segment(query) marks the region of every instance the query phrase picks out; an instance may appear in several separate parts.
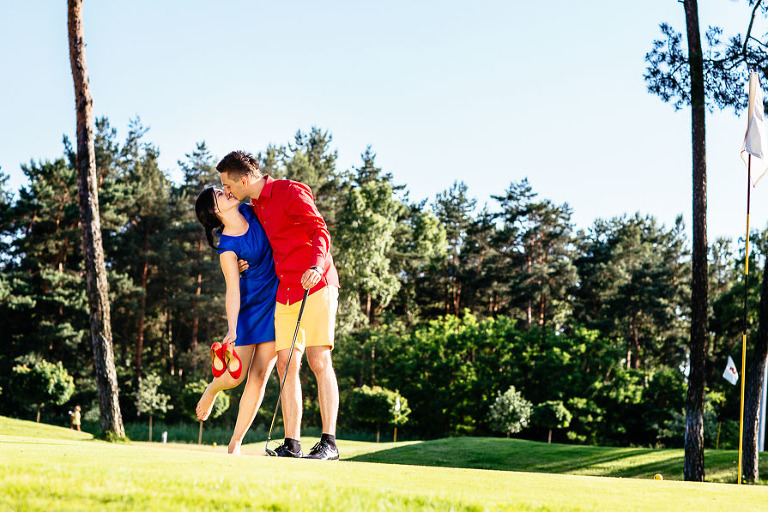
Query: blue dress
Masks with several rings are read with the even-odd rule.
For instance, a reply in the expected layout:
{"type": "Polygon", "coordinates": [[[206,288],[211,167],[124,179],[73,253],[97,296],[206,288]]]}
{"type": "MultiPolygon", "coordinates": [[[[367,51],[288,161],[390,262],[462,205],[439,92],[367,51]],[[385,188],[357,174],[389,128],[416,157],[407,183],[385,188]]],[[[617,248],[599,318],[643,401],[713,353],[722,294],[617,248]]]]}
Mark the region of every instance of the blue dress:
{"type": "Polygon", "coordinates": [[[248,262],[249,268],[240,274],[240,293],[241,299],[238,317],[236,346],[256,344],[275,340],[274,316],[278,281],[275,271],[272,251],[265,233],[252,208],[246,204],[241,204],[238,209],[248,222],[250,228],[241,236],[220,235],[218,253],[233,251],[238,258],[248,262]]]}

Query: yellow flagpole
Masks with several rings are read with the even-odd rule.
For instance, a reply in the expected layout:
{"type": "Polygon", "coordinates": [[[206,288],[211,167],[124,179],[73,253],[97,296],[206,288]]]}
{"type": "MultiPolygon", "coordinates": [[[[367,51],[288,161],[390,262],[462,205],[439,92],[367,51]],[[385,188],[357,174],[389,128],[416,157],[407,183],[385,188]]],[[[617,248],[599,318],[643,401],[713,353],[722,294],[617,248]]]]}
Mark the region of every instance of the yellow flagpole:
{"type": "Polygon", "coordinates": [[[745,289],[744,296],[744,319],[743,324],[742,347],[741,384],[740,411],[739,444],[738,464],[737,485],[741,485],[742,475],[743,433],[744,402],[745,386],[746,337],[747,327],[747,308],[748,286],[749,264],[749,227],[750,205],[751,183],[751,153],[748,158],[747,203],[746,228],[745,272],[744,285],[745,289]]]}

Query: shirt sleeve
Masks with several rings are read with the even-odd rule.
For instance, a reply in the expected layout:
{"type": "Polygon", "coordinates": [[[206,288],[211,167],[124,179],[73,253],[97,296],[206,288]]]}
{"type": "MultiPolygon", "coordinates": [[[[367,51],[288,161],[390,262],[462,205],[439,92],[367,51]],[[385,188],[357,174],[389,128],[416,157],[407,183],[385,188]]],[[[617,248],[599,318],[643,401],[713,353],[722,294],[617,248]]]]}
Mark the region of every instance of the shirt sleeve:
{"type": "Polygon", "coordinates": [[[219,254],[230,251],[236,252],[231,239],[223,236],[219,238],[219,242],[217,250],[219,254]]]}
{"type": "Polygon", "coordinates": [[[285,211],[300,224],[307,234],[312,244],[312,251],[309,267],[317,266],[325,271],[326,263],[331,247],[331,240],[327,225],[317,209],[309,187],[301,183],[292,182],[289,188],[289,200],[285,211]]]}

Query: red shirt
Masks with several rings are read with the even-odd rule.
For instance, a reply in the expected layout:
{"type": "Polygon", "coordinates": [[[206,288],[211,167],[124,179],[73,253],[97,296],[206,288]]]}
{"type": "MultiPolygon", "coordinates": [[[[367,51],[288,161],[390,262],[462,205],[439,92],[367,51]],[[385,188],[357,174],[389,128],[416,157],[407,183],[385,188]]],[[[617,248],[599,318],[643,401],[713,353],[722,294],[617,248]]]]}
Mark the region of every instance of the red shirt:
{"type": "Polygon", "coordinates": [[[330,253],[331,239],[326,223],[316,208],[310,188],[305,184],[285,179],[276,180],[266,175],[266,181],[258,199],[250,201],[272,247],[279,284],[276,301],[286,305],[302,300],[304,290],[301,285],[301,277],[311,267],[316,266],[322,268],[322,280],[310,291],[310,295],[328,285],[339,287],[339,278],[330,253]]]}

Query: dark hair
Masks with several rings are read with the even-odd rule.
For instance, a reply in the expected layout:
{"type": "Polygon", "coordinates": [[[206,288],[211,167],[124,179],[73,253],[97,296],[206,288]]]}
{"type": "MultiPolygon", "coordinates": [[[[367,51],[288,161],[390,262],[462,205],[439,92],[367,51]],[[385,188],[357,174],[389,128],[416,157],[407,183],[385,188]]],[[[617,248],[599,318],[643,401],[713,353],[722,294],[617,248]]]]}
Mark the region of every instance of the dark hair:
{"type": "Polygon", "coordinates": [[[228,154],[217,164],[216,168],[219,173],[230,173],[232,178],[238,179],[246,175],[251,175],[260,178],[262,175],[260,171],[258,159],[251,154],[244,151],[233,151],[228,154]]]}
{"type": "Polygon", "coordinates": [[[216,208],[216,201],[214,187],[208,187],[201,192],[198,197],[195,204],[195,211],[199,222],[203,226],[208,243],[213,249],[217,249],[213,241],[213,230],[220,234],[223,227],[223,223],[218,217],[215,212],[216,208]]]}

